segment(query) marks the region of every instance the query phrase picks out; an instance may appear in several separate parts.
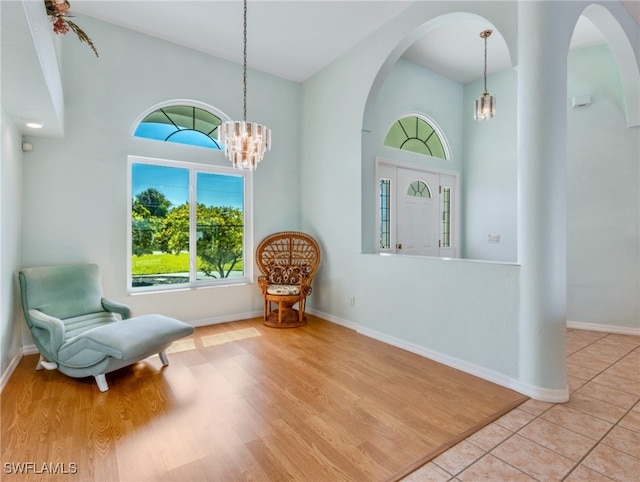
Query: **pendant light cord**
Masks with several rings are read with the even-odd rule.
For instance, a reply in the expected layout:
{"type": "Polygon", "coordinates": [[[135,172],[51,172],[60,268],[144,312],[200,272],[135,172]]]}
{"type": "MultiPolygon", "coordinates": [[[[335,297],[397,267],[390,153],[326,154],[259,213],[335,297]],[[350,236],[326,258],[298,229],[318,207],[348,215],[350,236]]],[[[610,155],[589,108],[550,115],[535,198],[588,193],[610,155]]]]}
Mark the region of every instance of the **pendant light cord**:
{"type": "Polygon", "coordinates": [[[487,87],[487,37],[489,36],[484,36],[484,94],[486,95],[488,94],[487,87]]]}
{"type": "Polygon", "coordinates": [[[492,30],[485,30],[480,33],[481,38],[485,39],[484,40],[484,95],[490,95],[488,94],[487,85],[487,38],[492,34],[492,30]]]}
{"type": "MultiPolygon", "coordinates": [[[[243,43],[244,47],[243,54],[243,119],[246,123],[247,115],[247,0],[244,0],[244,12],[243,35],[243,43]]],[[[486,46],[486,39],[485,44],[486,46]]]]}

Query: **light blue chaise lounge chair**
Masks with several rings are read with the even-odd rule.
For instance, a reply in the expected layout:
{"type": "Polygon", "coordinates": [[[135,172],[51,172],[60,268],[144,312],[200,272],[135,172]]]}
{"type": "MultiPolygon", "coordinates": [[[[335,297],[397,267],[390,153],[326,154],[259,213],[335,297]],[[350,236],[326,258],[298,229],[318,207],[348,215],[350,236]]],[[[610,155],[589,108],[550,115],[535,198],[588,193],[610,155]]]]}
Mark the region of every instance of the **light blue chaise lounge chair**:
{"type": "Polygon", "coordinates": [[[57,369],[68,376],[79,378],[94,376],[101,392],[108,390],[105,374],[121,368],[158,353],[164,366],[169,365],[165,350],[173,341],[193,333],[194,327],[175,319],[156,314],[131,317],[130,308],[126,305],[103,298],[99,267],[93,263],[72,265],[50,266],[24,268],[19,273],[22,304],[26,321],[31,331],[33,340],[40,353],[40,359],[36,369],[57,369]]]}

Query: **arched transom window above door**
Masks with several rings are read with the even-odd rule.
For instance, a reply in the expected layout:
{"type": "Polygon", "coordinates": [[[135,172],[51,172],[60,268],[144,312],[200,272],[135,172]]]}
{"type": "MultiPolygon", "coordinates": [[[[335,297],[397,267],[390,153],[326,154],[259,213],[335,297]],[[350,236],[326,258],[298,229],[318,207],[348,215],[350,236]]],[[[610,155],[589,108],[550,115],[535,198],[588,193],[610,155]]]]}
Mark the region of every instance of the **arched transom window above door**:
{"type": "Polygon", "coordinates": [[[431,122],[421,116],[415,115],[410,115],[397,120],[387,132],[384,142],[385,146],[413,152],[424,155],[444,159],[449,159],[448,152],[443,136],[439,133],[439,129],[431,122]]]}

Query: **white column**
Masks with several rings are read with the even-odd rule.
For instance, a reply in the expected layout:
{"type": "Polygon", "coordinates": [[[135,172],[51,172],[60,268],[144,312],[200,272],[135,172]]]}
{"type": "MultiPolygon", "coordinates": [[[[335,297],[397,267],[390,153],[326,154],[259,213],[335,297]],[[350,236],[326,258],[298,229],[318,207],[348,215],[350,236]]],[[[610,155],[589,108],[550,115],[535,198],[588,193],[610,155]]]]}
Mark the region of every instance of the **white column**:
{"type": "Polygon", "coordinates": [[[518,257],[521,264],[519,338],[519,380],[526,392],[535,398],[557,402],[567,400],[565,340],[566,336],[567,277],[566,258],[567,233],[566,220],[566,128],[567,54],[572,29],[567,26],[565,2],[527,1],[519,3],[518,28],[518,257]]]}

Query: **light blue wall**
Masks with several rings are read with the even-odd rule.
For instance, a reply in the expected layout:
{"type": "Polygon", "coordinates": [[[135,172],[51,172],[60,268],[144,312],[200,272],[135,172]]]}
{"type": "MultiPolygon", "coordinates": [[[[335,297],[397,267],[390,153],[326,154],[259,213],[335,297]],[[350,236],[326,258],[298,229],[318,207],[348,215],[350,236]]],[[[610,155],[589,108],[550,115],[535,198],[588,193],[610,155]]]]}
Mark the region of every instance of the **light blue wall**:
{"type": "MultiPolygon", "coordinates": [[[[640,153],[640,128],[626,126],[624,95],[618,68],[608,47],[603,45],[570,52],[567,65],[568,79],[567,103],[568,113],[567,193],[568,215],[568,321],[614,327],[640,328],[638,267],[640,243],[638,221],[640,217],[638,192],[640,153]],[[571,108],[572,96],[591,95],[594,104],[587,107],[571,108]]],[[[464,129],[465,151],[463,185],[463,254],[464,258],[515,262],[517,258],[517,202],[516,69],[510,69],[488,76],[489,91],[497,93],[499,114],[490,122],[478,123],[466,115],[464,129]],[[501,243],[497,245],[487,243],[487,234],[501,234],[501,243]]],[[[479,81],[465,86],[464,106],[470,106],[483,88],[479,81]]]]}
{"type": "Polygon", "coordinates": [[[398,345],[506,385],[509,379],[517,377],[517,358],[519,267],[515,265],[407,256],[384,256],[364,254],[358,257],[358,273],[361,277],[357,298],[359,330],[369,335],[398,345]]]}
{"type": "Polygon", "coordinates": [[[4,374],[9,365],[19,353],[22,341],[22,319],[18,285],[17,280],[17,270],[21,267],[22,257],[21,237],[22,225],[22,205],[21,200],[22,178],[22,166],[23,158],[21,148],[21,137],[18,131],[3,109],[0,108],[0,242],[0,375],[4,374]]]}
{"type": "MultiPolygon", "coordinates": [[[[135,155],[229,165],[221,151],[151,141],[131,137],[131,130],[137,118],[145,111],[158,103],[178,99],[198,100],[217,108],[234,119],[242,116],[242,70],[240,65],[213,58],[198,52],[89,18],[82,18],[83,29],[90,34],[101,55],[97,59],[88,47],[69,36],[62,45],[62,67],[66,104],[66,137],[62,141],[32,137],[33,151],[25,156],[24,213],[24,265],[33,265],[72,262],[95,262],[101,266],[105,293],[112,298],[130,304],[135,314],[159,312],[191,322],[207,322],[254,315],[261,312],[262,302],[256,285],[212,288],[130,296],[126,294],[127,207],[127,155],[135,155]]],[[[254,175],[254,237],[256,242],[273,231],[300,228],[299,190],[300,85],[266,74],[249,70],[248,119],[268,125],[272,130],[274,144],[254,175]]]]}
{"type": "Polygon", "coordinates": [[[472,109],[474,102],[483,92],[483,80],[464,85],[464,163],[462,215],[462,257],[466,258],[506,262],[517,262],[517,96],[517,69],[507,69],[487,77],[489,92],[496,96],[496,117],[488,121],[478,122],[473,120],[472,109]],[[488,243],[488,235],[500,235],[500,244],[488,243]]]}
{"type": "MultiPolygon", "coordinates": [[[[303,124],[313,126],[313,133],[303,131],[302,176],[305,193],[303,200],[303,228],[312,229],[320,238],[326,254],[321,270],[322,277],[309,306],[333,320],[351,325],[360,331],[454,364],[530,393],[552,398],[563,396],[561,366],[541,375],[542,386],[530,386],[520,379],[520,363],[543,365],[542,360],[521,360],[520,351],[527,342],[520,334],[520,266],[514,265],[517,260],[518,161],[517,156],[517,67],[490,76],[490,87],[498,96],[498,117],[485,125],[463,120],[463,204],[468,213],[463,222],[465,256],[496,261],[486,262],[365,254],[374,252],[373,158],[380,153],[381,125],[380,106],[387,102],[383,95],[404,66],[393,69],[401,53],[418,35],[445,15],[469,12],[486,17],[506,39],[515,66],[519,50],[514,30],[519,21],[516,2],[418,2],[306,83],[303,88],[303,124]],[[487,234],[501,234],[500,246],[488,246],[487,234]],[[355,296],[355,306],[350,306],[349,297],[355,296]]],[[[555,343],[537,352],[540,357],[563,358],[564,350],[555,343]]],[[[463,105],[470,105],[480,92],[478,82],[465,88],[463,105]]],[[[573,19],[565,18],[566,31],[573,30],[573,19]]],[[[586,6],[586,2],[570,6],[575,13],[586,6]]],[[[465,106],[459,107],[460,116],[465,116],[465,106]]],[[[635,170],[631,177],[637,182],[635,170]]]]}
{"type": "Polygon", "coordinates": [[[608,47],[604,45],[574,51],[569,55],[568,84],[568,175],[567,179],[568,281],[568,320],[574,322],[623,327],[640,328],[639,292],[640,237],[639,233],[640,199],[638,194],[640,181],[640,127],[626,127],[624,98],[617,66],[608,47]],[[571,108],[571,97],[590,95],[592,102],[590,106],[571,108]]]}
{"type": "MultiPolygon", "coordinates": [[[[494,25],[504,27],[503,37],[512,42],[512,27],[516,20],[512,3],[507,5],[448,2],[418,2],[371,37],[307,82],[303,90],[303,122],[314,126],[314,136],[305,136],[303,143],[303,181],[307,199],[319,199],[328,191],[335,194],[321,203],[303,202],[303,219],[312,219],[327,254],[322,266],[322,279],[315,289],[311,307],[337,320],[353,322],[358,330],[434,356],[458,361],[468,369],[483,371],[483,376],[507,379],[517,374],[519,268],[513,265],[399,256],[380,256],[360,253],[373,251],[365,239],[373,234],[373,223],[362,220],[362,216],[373,216],[373,161],[393,116],[379,106],[390,106],[391,99],[384,99],[384,93],[396,91],[394,78],[410,67],[403,63],[393,69],[403,49],[398,47],[440,15],[463,11],[486,14],[494,25]],[[351,295],[355,296],[355,307],[348,304],[351,295]],[[333,139],[330,146],[321,141],[327,138],[333,139]],[[386,66],[387,70],[381,78],[379,72],[386,66]]],[[[451,132],[454,158],[464,152],[462,137],[462,90],[456,86],[453,99],[445,95],[454,108],[442,116],[445,132],[451,132]]],[[[422,105],[414,106],[413,110],[442,111],[446,103],[425,98],[422,105]]],[[[442,83],[437,96],[452,89],[451,82],[442,83]]],[[[436,77],[426,72],[420,75],[434,83],[436,77]]],[[[407,95],[401,97],[408,107],[407,95]]]]}
{"type": "Polygon", "coordinates": [[[370,123],[372,130],[371,142],[375,149],[375,155],[384,158],[412,164],[424,168],[434,168],[460,172],[464,155],[463,149],[462,110],[463,85],[441,76],[401,58],[390,72],[378,94],[373,118],[370,123]],[[424,114],[431,118],[443,132],[451,151],[451,158],[446,161],[384,146],[384,139],[389,129],[397,119],[413,113],[424,114]]]}

